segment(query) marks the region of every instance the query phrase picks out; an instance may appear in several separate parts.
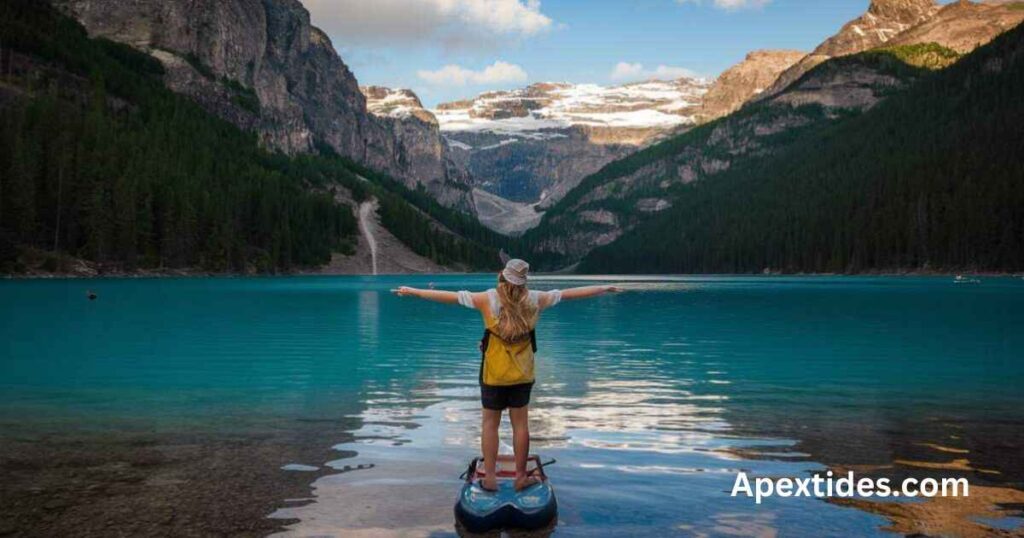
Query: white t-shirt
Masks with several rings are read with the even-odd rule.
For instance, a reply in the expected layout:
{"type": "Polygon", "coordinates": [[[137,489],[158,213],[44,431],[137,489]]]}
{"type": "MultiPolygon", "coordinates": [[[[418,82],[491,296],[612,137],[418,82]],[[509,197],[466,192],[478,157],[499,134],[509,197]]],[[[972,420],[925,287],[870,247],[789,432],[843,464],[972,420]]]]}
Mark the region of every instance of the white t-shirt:
{"type": "MultiPolygon", "coordinates": [[[[540,291],[534,290],[529,290],[528,294],[531,304],[541,310],[545,308],[549,308],[558,304],[561,300],[561,290],[540,291]],[[545,297],[547,303],[542,309],[541,302],[541,297],[545,297]]],[[[496,289],[492,288],[486,291],[490,304],[490,308],[492,315],[497,316],[501,306],[499,298],[496,289]]],[[[475,309],[472,299],[472,293],[464,290],[458,292],[458,298],[459,304],[471,309],[475,309]]]]}

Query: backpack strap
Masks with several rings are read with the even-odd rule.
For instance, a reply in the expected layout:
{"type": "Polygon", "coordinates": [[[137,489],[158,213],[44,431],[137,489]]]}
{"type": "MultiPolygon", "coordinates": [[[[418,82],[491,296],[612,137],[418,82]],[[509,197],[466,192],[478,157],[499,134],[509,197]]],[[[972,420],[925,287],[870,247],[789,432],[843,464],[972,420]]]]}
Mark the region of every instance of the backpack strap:
{"type": "Polygon", "coordinates": [[[483,371],[487,348],[488,348],[491,334],[489,329],[485,328],[479,346],[481,353],[479,372],[478,376],[480,385],[483,385],[483,371]]]}

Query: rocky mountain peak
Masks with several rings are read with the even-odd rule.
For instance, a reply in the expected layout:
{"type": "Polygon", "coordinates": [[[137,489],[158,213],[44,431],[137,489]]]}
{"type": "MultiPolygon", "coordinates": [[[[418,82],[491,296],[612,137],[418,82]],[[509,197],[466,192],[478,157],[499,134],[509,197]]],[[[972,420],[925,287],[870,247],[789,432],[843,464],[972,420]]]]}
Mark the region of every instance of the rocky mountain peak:
{"type": "Polygon", "coordinates": [[[537,220],[534,208],[542,209],[558,200],[584,177],[597,171],[607,163],[663,136],[694,125],[708,81],[685,77],[674,80],[655,80],[612,86],[558,82],[538,82],[520,89],[484,92],[473,98],[441,104],[434,110],[454,158],[465,164],[478,188],[477,205],[494,208],[497,216],[486,224],[504,232],[535,224],[537,220]],[[516,215],[514,227],[498,220],[516,215]],[[521,204],[514,211],[509,200],[521,204]]]}
{"type": "Polygon", "coordinates": [[[704,98],[700,115],[700,122],[709,121],[728,114],[735,110],[752,97],[762,92],[774,82],[780,74],[805,56],[804,52],[792,50],[756,50],[747,54],[744,60],[722,73],[711,86],[704,98]]]}
{"type": "Polygon", "coordinates": [[[536,83],[533,83],[525,89],[529,93],[535,92],[541,94],[550,92],[561,89],[564,89],[572,86],[571,84],[562,82],[540,82],[536,83]]]}
{"type": "Polygon", "coordinates": [[[893,20],[914,21],[934,13],[938,6],[934,0],[872,0],[866,13],[875,16],[893,20]]]}
{"type": "Polygon", "coordinates": [[[703,79],[681,78],[669,81],[654,80],[615,86],[550,82],[536,83],[521,89],[484,92],[473,98],[438,105],[436,112],[443,131],[483,131],[508,134],[581,126],[600,128],[632,128],[671,127],[692,122],[692,117],[709,85],[703,79]]]}
{"type": "Polygon", "coordinates": [[[905,31],[931,19],[939,12],[940,6],[933,0],[872,0],[866,13],[848,22],[834,35],[822,42],[816,49],[780,74],[776,81],[764,92],[754,99],[775,95],[797,80],[805,73],[821,63],[833,57],[858,53],[881,46],[905,31]]]}
{"type": "Polygon", "coordinates": [[[414,117],[421,121],[433,124],[437,123],[436,117],[423,107],[422,103],[416,94],[411,89],[394,89],[381,86],[361,86],[360,90],[367,99],[367,108],[370,113],[376,116],[398,119],[406,119],[414,117]]]}
{"type": "Polygon", "coordinates": [[[744,63],[748,63],[769,61],[773,61],[782,58],[797,55],[803,56],[805,52],[796,50],[778,49],[757,49],[747,53],[743,61],[734,68],[744,63]]]}
{"type": "Polygon", "coordinates": [[[412,90],[403,88],[394,89],[382,86],[372,86],[361,86],[360,89],[367,98],[369,103],[371,100],[380,101],[393,101],[422,109],[422,104],[417,96],[412,90]]]}
{"type": "MultiPolygon", "coordinates": [[[[327,35],[310,25],[310,14],[298,0],[223,0],[215,2],[194,2],[190,0],[52,0],[53,4],[78,20],[92,36],[99,36],[130,45],[153,55],[167,67],[166,86],[195,100],[211,112],[247,130],[257,132],[265,145],[290,153],[311,151],[317,141],[328,144],[341,154],[364,161],[367,140],[376,136],[367,119],[364,100],[352,73],[336,53],[327,35]],[[232,81],[252,92],[245,107],[239,107],[235,89],[223,81],[232,81]]],[[[383,156],[376,165],[385,164],[383,156]]]]}
{"type": "Polygon", "coordinates": [[[165,84],[173,91],[187,95],[210,112],[246,130],[257,133],[265,146],[289,153],[311,152],[321,143],[357,162],[389,174],[411,187],[424,186],[442,203],[472,212],[467,186],[462,172],[451,168],[435,119],[411,91],[382,88],[361,89],[352,73],[336,52],[327,34],[310,24],[310,15],[299,0],[221,0],[205,2],[190,0],[51,0],[54,5],[79,21],[90,34],[128,44],[156,57],[166,66],[165,84]]]}
{"type": "Polygon", "coordinates": [[[811,55],[815,56],[838,56],[856,53],[882,45],[900,33],[934,16],[940,7],[932,0],[873,0],[865,14],[849,22],[841,28],[839,32],[822,43],[811,55]]]}
{"type": "Polygon", "coordinates": [[[936,43],[961,53],[965,54],[1024,21],[1024,9],[1014,2],[990,1],[982,3],[976,3],[964,0],[946,5],[933,17],[893,38],[888,44],[893,45],[902,45],[920,43],[936,43]]]}

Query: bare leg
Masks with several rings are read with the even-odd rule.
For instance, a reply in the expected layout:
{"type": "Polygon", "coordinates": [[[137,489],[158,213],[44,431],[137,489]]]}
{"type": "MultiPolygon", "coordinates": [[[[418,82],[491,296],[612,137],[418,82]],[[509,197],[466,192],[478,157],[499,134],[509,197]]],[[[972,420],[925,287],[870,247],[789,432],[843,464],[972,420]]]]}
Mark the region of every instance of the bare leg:
{"type": "Polygon", "coordinates": [[[513,430],[513,443],[515,458],[516,473],[515,486],[517,490],[523,489],[537,482],[536,478],[527,475],[527,461],[529,454],[530,437],[528,421],[528,406],[524,406],[519,408],[509,408],[509,415],[513,430]]]}
{"type": "Polygon", "coordinates": [[[499,447],[499,438],[498,433],[502,412],[483,408],[482,411],[482,430],[481,432],[482,454],[484,458],[484,465],[486,476],[483,480],[483,484],[484,488],[493,490],[497,489],[496,470],[496,465],[499,447]]]}

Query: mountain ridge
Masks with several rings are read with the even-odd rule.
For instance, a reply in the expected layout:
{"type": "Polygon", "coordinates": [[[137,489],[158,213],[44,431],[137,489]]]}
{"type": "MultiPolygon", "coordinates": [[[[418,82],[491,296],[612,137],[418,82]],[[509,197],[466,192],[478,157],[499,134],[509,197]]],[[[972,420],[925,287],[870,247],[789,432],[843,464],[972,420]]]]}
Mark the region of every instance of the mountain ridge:
{"type": "Polygon", "coordinates": [[[187,0],[139,0],[129,3],[112,0],[51,0],[54,5],[83,24],[91,35],[125,43],[154,56],[166,66],[166,86],[199,102],[205,109],[245,130],[255,131],[265,146],[291,154],[315,152],[321,146],[402,180],[411,189],[422,183],[448,205],[472,213],[472,198],[464,176],[453,172],[440,156],[427,163],[422,146],[430,136],[440,137],[427,129],[411,137],[418,124],[404,126],[393,119],[380,120],[370,113],[354,75],[335,50],[328,36],[310,23],[310,15],[299,0],[229,0],[196,4],[187,0]],[[402,145],[405,140],[413,140],[413,148],[402,145]]]}
{"type": "Polygon", "coordinates": [[[701,272],[857,272],[952,271],[1012,272],[1024,269],[1024,189],[1019,181],[1024,175],[1024,142],[1019,127],[1024,120],[1024,26],[1016,27],[946,68],[922,77],[905,91],[889,96],[864,113],[796,136],[794,142],[768,158],[741,162],[718,179],[693,185],[679,196],[674,208],[634,229],[616,242],[588,253],[580,265],[582,271],[701,272]]]}
{"type": "Polygon", "coordinates": [[[705,95],[699,117],[701,122],[710,121],[726,115],[736,110],[753,97],[762,93],[777,80],[780,74],[807,55],[803,52],[794,50],[756,50],[748,53],[743,60],[729,68],[718,76],[705,95]]]}
{"type": "Polygon", "coordinates": [[[935,0],[872,0],[864,14],[844,24],[837,33],[826,39],[811,52],[792,66],[784,71],[768,89],[756,98],[760,99],[779,93],[813,67],[831,58],[863,51],[882,45],[900,33],[931,18],[940,9],[935,0]]]}
{"type": "Polygon", "coordinates": [[[469,171],[476,186],[515,202],[537,203],[540,210],[555,202],[585,175],[672,130],[693,125],[707,82],[699,79],[681,78],[670,81],[655,80],[612,86],[550,82],[535,83],[516,90],[484,92],[473,98],[439,104],[433,111],[452,150],[453,157],[469,171]]]}
{"type": "Polygon", "coordinates": [[[375,204],[381,225],[410,252],[446,266],[464,269],[493,267],[504,238],[483,228],[471,216],[440,205],[420,184],[414,188],[321,146],[315,153],[289,155],[268,150],[256,135],[210,112],[203,104],[166,86],[167,64],[133,47],[102,38],[90,38],[82,25],[44,3],[33,0],[3,0],[5,17],[0,20],[0,117],[0,266],[3,273],[160,274],[261,273],[304,271],[329,262],[335,254],[351,255],[356,228],[355,205],[375,204]]]}
{"type": "Polygon", "coordinates": [[[376,122],[384,126],[391,146],[395,148],[395,157],[399,165],[414,175],[416,181],[405,181],[406,187],[415,188],[421,186],[442,205],[454,208],[470,214],[476,214],[475,200],[471,193],[470,178],[467,171],[452,158],[452,150],[445,138],[441,136],[438,121],[432,113],[424,108],[418,96],[411,89],[395,89],[379,86],[363,86],[359,89],[366,99],[367,111],[376,122]]]}
{"type": "MultiPolygon", "coordinates": [[[[939,69],[957,60],[961,53],[938,44],[916,44],[910,38],[901,44],[828,59],[801,73],[778,93],[767,91],[752,98],[736,112],[694,130],[609,164],[597,173],[586,178],[557,205],[548,210],[538,226],[523,236],[553,268],[573,263],[592,249],[611,243],[641,222],[671,207],[679,189],[688,184],[713,177],[728,170],[738,160],[764,157],[784,146],[803,129],[836,121],[868,110],[889,95],[897,93],[928,69],[939,69]]],[[[971,4],[965,7],[939,9],[934,16],[954,24],[967,13],[972,18],[1005,20],[1007,8],[1014,12],[1009,19],[1024,18],[1024,14],[1009,6],[996,9],[971,4]]],[[[966,26],[981,28],[979,41],[987,40],[998,25],[973,22],[966,26]]],[[[799,62],[780,75],[780,79],[792,75],[799,62]]],[[[847,23],[841,31],[850,32],[851,23],[847,23]]],[[[904,31],[909,34],[920,27],[915,26],[904,31]]],[[[869,13],[854,21],[868,18],[869,13]]]]}
{"type": "Polygon", "coordinates": [[[748,105],[729,115],[609,164],[598,173],[589,177],[547,212],[538,227],[527,232],[524,239],[556,265],[573,263],[592,249],[612,243],[635,226],[673,207],[675,198],[689,184],[710,180],[730,170],[736,162],[765,158],[789,144],[801,132],[818,128],[868,110],[885,97],[904,88],[928,70],[907,64],[893,52],[882,54],[865,54],[836,58],[816,66],[780,94],[748,105]]]}

